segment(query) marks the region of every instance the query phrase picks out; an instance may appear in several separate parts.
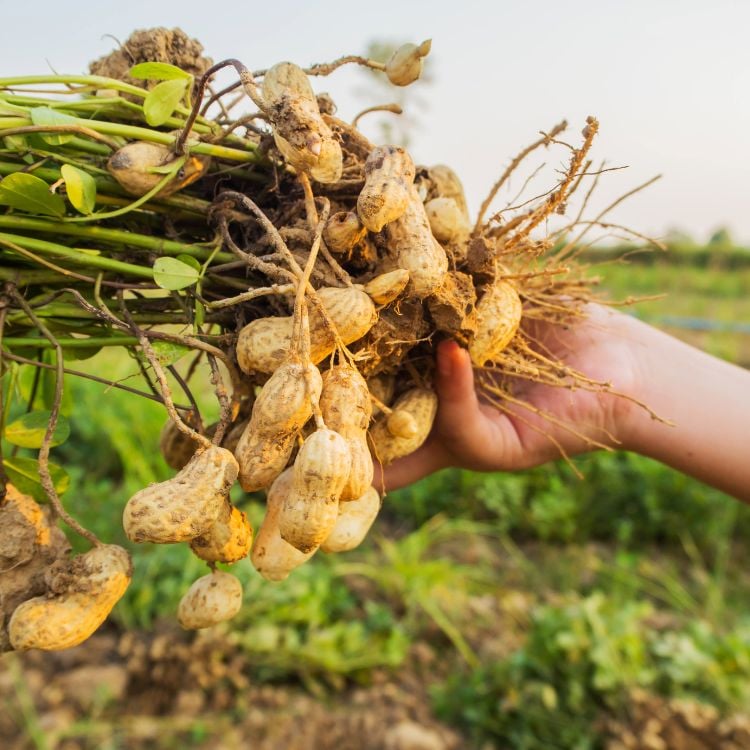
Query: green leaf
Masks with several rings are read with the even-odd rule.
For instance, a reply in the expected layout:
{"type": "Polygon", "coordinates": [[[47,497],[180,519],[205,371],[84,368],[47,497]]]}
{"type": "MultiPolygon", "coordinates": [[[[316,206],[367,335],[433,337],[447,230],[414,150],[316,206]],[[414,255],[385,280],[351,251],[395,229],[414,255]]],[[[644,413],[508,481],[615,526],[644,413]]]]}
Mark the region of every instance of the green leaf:
{"type": "Polygon", "coordinates": [[[144,99],[143,107],[146,120],[149,125],[153,127],[161,125],[168,120],[184,95],[188,84],[186,79],[165,80],[153,88],[144,99]]]}
{"type": "MultiPolygon", "coordinates": [[[[29,114],[34,125],[41,126],[79,125],[76,118],[65,113],[46,107],[35,107],[30,110],[29,114]]],[[[42,134],[40,136],[44,142],[50,145],[60,145],[70,141],[74,136],[71,134],[42,134]]]]}
{"type": "Polygon", "coordinates": [[[199,279],[200,274],[198,270],[184,262],[175,258],[169,257],[161,257],[154,262],[153,270],[154,280],[159,287],[169,290],[180,290],[195,284],[199,279]]]}
{"type": "Polygon", "coordinates": [[[176,259],[192,267],[197,271],[201,271],[202,267],[199,261],[193,256],[185,254],[180,254],[176,256],[176,259]]]}
{"type": "Polygon", "coordinates": [[[48,184],[43,180],[31,174],[16,172],[5,177],[0,183],[0,204],[9,206],[27,212],[60,218],[65,214],[65,204],[61,196],[50,192],[48,184]]]}
{"type": "Polygon", "coordinates": [[[176,363],[184,356],[192,350],[190,348],[173,342],[161,340],[156,340],[151,342],[152,347],[158,360],[162,366],[167,367],[176,363]]]}
{"type": "MultiPolygon", "coordinates": [[[[37,449],[41,447],[50,417],[50,411],[31,411],[6,426],[4,435],[6,440],[16,446],[37,449]]],[[[56,446],[66,441],[70,433],[70,427],[67,419],[60,415],[56,426],[51,445],[56,446]]]]}
{"type": "Polygon", "coordinates": [[[70,202],[79,213],[86,215],[90,215],[93,211],[95,206],[97,189],[95,180],[90,174],[81,169],[69,164],[64,164],[61,168],[61,174],[65,182],[67,196],[70,202]]]}
{"type": "MultiPolygon", "coordinates": [[[[43,502],[48,499],[41,485],[38,470],[38,463],[36,459],[16,456],[4,459],[3,465],[8,478],[20,492],[31,495],[38,501],[43,502]]],[[[59,495],[64,494],[70,483],[70,479],[67,473],[62,467],[50,462],[48,465],[53,484],[59,495]]]]}
{"type": "Polygon", "coordinates": [[[192,79],[192,75],[176,66],[167,63],[159,62],[146,62],[135,65],[128,71],[128,75],[133,78],[144,80],[157,80],[161,81],[181,79],[187,80],[192,79]]]}
{"type": "Polygon", "coordinates": [[[17,135],[5,136],[3,140],[5,147],[11,150],[22,152],[28,150],[28,141],[25,135],[18,134],[17,135]]]}

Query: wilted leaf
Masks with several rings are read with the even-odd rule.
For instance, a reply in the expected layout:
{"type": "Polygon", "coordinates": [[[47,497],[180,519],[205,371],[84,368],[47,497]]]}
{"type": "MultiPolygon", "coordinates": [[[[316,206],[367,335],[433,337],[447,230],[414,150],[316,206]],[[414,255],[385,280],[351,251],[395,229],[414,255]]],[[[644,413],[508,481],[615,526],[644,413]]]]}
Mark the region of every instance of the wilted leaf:
{"type": "Polygon", "coordinates": [[[85,215],[90,215],[93,211],[95,206],[97,189],[95,180],[90,174],[70,164],[64,164],[61,168],[61,173],[65,183],[67,196],[70,202],[76,210],[85,215]]]}
{"type": "Polygon", "coordinates": [[[183,289],[196,283],[199,278],[199,271],[190,265],[180,260],[170,257],[161,257],[154,263],[153,272],[155,283],[162,288],[169,290],[178,290],[183,289]]]}
{"type": "MultiPolygon", "coordinates": [[[[20,492],[32,495],[37,501],[42,502],[46,501],[47,497],[41,485],[38,470],[38,463],[36,459],[24,457],[8,457],[2,462],[9,480],[20,492]]],[[[67,473],[62,467],[50,462],[48,465],[53,484],[58,494],[63,495],[70,483],[70,479],[67,473]]]]}
{"type": "Polygon", "coordinates": [[[175,66],[167,63],[159,62],[145,62],[133,66],[127,73],[133,78],[144,80],[157,80],[162,81],[180,79],[191,79],[193,75],[175,66]]]}
{"type": "Polygon", "coordinates": [[[31,174],[16,172],[5,177],[0,183],[0,204],[7,205],[20,210],[36,214],[40,214],[59,218],[63,216],[65,211],[65,205],[61,196],[50,192],[48,184],[43,180],[31,174]]]}
{"type": "Polygon", "coordinates": [[[189,82],[184,78],[164,81],[153,88],[144,99],[143,107],[146,120],[149,125],[154,127],[161,125],[168,120],[184,95],[189,82]]]}
{"type": "MultiPolygon", "coordinates": [[[[31,411],[6,426],[4,436],[7,441],[20,447],[37,449],[41,447],[50,417],[50,411],[31,411]]],[[[68,421],[64,416],[60,415],[56,426],[51,445],[56,446],[66,441],[70,433],[70,427],[68,421]]]]}
{"type": "MultiPolygon", "coordinates": [[[[34,125],[41,126],[51,126],[72,125],[76,126],[79,124],[75,117],[48,107],[35,107],[30,110],[29,114],[34,125]]],[[[39,135],[48,145],[60,145],[68,142],[74,137],[72,134],[60,133],[40,133],[39,135]]]]}

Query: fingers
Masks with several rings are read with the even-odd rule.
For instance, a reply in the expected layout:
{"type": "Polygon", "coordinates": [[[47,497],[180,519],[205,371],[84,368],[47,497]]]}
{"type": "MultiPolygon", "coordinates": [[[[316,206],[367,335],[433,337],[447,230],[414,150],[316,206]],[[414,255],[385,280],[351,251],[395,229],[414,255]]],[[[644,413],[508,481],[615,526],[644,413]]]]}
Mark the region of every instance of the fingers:
{"type": "Polygon", "coordinates": [[[469,353],[452,340],[447,340],[440,343],[437,348],[437,364],[436,389],[440,403],[441,421],[456,419],[459,425],[468,418],[479,416],[479,403],[474,385],[474,377],[469,353]]]}

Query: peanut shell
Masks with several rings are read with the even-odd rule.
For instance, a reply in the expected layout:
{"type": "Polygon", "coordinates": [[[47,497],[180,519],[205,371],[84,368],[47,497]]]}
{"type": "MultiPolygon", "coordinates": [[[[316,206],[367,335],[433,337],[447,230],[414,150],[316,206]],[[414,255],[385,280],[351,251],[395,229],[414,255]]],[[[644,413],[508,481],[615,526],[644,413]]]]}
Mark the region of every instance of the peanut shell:
{"type": "Polygon", "coordinates": [[[196,580],[188,590],[179,603],[177,616],[180,624],[183,628],[192,630],[206,628],[232,618],[240,611],[242,604],[242,587],[240,581],[234,576],[228,573],[220,571],[215,571],[196,580]]]}

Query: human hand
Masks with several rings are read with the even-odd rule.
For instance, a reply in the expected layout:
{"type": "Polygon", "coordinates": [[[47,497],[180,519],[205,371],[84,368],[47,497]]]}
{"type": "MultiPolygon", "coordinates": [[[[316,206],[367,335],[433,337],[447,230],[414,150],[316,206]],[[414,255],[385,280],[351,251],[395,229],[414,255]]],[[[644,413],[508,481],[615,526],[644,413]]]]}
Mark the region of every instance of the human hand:
{"type": "Polygon", "coordinates": [[[443,468],[452,466],[482,471],[515,470],[533,467],[564,455],[572,455],[603,446],[627,447],[633,411],[640,408],[631,400],[617,395],[614,391],[636,399],[642,377],[634,345],[642,324],[625,315],[597,305],[588,305],[586,319],[573,325],[538,323],[532,332],[533,339],[545,347],[545,354],[550,353],[591,380],[611,383],[612,391],[573,389],[518,380],[512,397],[527,404],[531,409],[506,401],[507,412],[488,402],[475,389],[474,376],[468,352],[451,340],[438,344],[435,384],[439,405],[433,430],[424,445],[412,454],[396,461],[375,475],[381,477],[386,490],[394,490],[443,468]]]}

